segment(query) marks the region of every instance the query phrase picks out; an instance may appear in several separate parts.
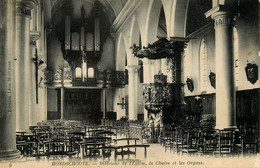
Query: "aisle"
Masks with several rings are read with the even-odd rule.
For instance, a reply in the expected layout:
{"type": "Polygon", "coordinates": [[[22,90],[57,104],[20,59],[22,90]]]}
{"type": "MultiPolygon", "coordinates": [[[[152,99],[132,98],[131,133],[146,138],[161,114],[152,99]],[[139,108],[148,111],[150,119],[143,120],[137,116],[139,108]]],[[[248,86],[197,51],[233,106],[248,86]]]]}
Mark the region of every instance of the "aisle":
{"type": "MultiPolygon", "coordinates": [[[[136,158],[132,155],[128,158],[126,155],[123,160],[120,156],[116,161],[114,158],[114,152],[111,153],[111,157],[106,159],[98,158],[85,158],[83,159],[79,157],[70,158],[66,157],[56,157],[50,159],[42,158],[38,160],[34,158],[24,158],[18,161],[11,163],[5,163],[0,166],[3,167],[28,167],[32,166],[36,168],[57,167],[102,167],[127,167],[161,167],[165,168],[172,167],[176,168],[197,167],[199,168],[204,167],[221,167],[238,168],[236,167],[246,168],[259,167],[260,163],[260,156],[248,157],[219,158],[214,158],[210,157],[178,155],[170,152],[171,151],[165,151],[163,147],[159,144],[150,144],[150,146],[147,150],[147,157],[145,160],[144,156],[143,149],[139,148],[136,153],[136,158]]],[[[139,141],[138,144],[142,142],[139,141]]]]}

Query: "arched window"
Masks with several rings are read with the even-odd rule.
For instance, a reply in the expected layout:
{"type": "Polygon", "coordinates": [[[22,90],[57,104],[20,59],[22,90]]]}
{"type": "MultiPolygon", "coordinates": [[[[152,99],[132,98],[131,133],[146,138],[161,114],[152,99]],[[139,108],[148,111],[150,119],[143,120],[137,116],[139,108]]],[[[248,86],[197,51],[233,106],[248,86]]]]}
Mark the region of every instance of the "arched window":
{"type": "Polygon", "coordinates": [[[94,68],[90,67],[89,69],[88,67],[88,78],[94,78],[94,68]]]}
{"type": "Polygon", "coordinates": [[[75,70],[75,77],[77,78],[81,78],[81,68],[79,67],[78,66],[75,70]]]}
{"type": "Polygon", "coordinates": [[[205,39],[202,39],[200,47],[200,85],[201,91],[206,91],[207,89],[209,80],[207,66],[207,47],[205,41],[205,39]]]}
{"type": "Polygon", "coordinates": [[[237,74],[239,74],[238,70],[239,62],[239,46],[238,35],[237,30],[234,26],[233,29],[233,46],[234,62],[234,69],[235,73],[234,71],[235,77],[234,75],[235,81],[235,85],[237,86],[239,79],[239,75],[237,74]]]}

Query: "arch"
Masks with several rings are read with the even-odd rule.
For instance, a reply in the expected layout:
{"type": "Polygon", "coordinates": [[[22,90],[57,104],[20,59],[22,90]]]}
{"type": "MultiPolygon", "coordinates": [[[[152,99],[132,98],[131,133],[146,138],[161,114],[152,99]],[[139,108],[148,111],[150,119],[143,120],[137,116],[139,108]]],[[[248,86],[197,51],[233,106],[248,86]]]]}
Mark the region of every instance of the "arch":
{"type": "Polygon", "coordinates": [[[157,35],[160,36],[167,37],[167,28],[166,19],[165,12],[163,6],[161,8],[158,24],[158,28],[157,35]]]}
{"type": "Polygon", "coordinates": [[[154,0],[153,2],[152,0],[148,8],[147,19],[145,37],[147,38],[143,40],[144,44],[146,45],[155,41],[156,39],[157,34],[158,30],[158,26],[160,13],[162,5],[162,4],[161,0],[154,0]]]}
{"type": "Polygon", "coordinates": [[[186,35],[186,24],[188,8],[189,0],[174,0],[172,4],[171,14],[170,19],[170,28],[168,31],[169,36],[172,37],[185,37],[186,35]]]}
{"type": "Polygon", "coordinates": [[[165,17],[166,24],[167,36],[170,37],[169,34],[170,36],[170,31],[169,31],[171,28],[170,29],[171,25],[171,13],[173,5],[173,0],[161,0],[162,2],[163,9],[165,17]]]}
{"type": "Polygon", "coordinates": [[[128,44],[132,45],[134,44],[139,45],[140,37],[141,36],[140,32],[140,28],[138,23],[136,19],[136,17],[137,16],[133,15],[131,24],[130,33],[130,43],[128,44]]]}
{"type": "Polygon", "coordinates": [[[158,27],[159,18],[162,4],[161,1],[162,0],[151,0],[147,1],[143,1],[137,9],[135,13],[136,13],[136,19],[140,27],[140,32],[142,39],[142,44],[145,46],[149,45],[147,44],[149,43],[153,43],[156,39],[156,38],[158,27]]]}
{"type": "Polygon", "coordinates": [[[81,78],[81,74],[82,74],[80,66],[79,68],[78,66],[75,70],[75,78],[81,78]]]}
{"type": "MultiPolygon", "coordinates": [[[[119,1],[107,0],[99,0],[98,2],[101,4],[104,9],[105,13],[106,13],[111,24],[112,24],[115,19],[118,15],[123,7],[123,6],[119,1]]],[[[51,13],[53,14],[61,8],[65,3],[69,3],[69,5],[70,7],[72,2],[73,4],[73,2],[65,0],[52,0],[51,5],[51,13]]],[[[86,1],[83,0],[81,3],[87,2],[91,4],[94,4],[95,2],[94,0],[90,0],[86,1]]]]}
{"type": "Polygon", "coordinates": [[[88,78],[94,78],[95,74],[94,72],[94,68],[93,67],[89,67],[87,73],[88,71],[88,78]]]}
{"type": "Polygon", "coordinates": [[[117,40],[116,49],[116,70],[120,71],[124,71],[125,70],[126,56],[126,47],[124,38],[122,33],[121,32],[118,36],[117,40]]]}
{"type": "MultiPolygon", "coordinates": [[[[130,36],[128,37],[130,37],[129,42],[129,47],[133,45],[134,44],[136,44],[138,47],[140,44],[141,37],[140,33],[140,29],[137,21],[135,17],[135,15],[133,15],[131,22],[130,32],[130,36]]],[[[129,65],[138,65],[138,59],[132,54],[132,50],[130,49],[128,49],[127,56],[127,61],[129,65]]]]}

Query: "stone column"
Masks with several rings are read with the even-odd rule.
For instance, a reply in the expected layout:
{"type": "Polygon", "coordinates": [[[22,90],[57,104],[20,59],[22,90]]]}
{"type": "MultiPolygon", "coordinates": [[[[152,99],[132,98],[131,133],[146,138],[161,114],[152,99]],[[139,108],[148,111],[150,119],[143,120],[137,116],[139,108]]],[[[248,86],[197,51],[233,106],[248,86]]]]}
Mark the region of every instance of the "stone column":
{"type": "Polygon", "coordinates": [[[16,109],[15,94],[15,67],[14,63],[15,57],[15,43],[14,45],[15,37],[15,0],[1,0],[0,11],[1,11],[0,28],[0,35],[1,39],[0,48],[0,82],[1,80],[0,89],[0,130],[1,134],[0,139],[0,161],[4,161],[12,159],[16,159],[20,157],[20,152],[16,148],[16,134],[15,136],[16,128],[15,113],[16,109]]]}
{"type": "Polygon", "coordinates": [[[102,104],[103,118],[104,119],[106,119],[106,88],[103,88],[101,93],[102,95],[101,94],[102,99],[101,104],[102,104]]]}
{"type": "Polygon", "coordinates": [[[153,83],[154,79],[154,60],[150,60],[146,58],[144,58],[143,61],[143,65],[144,81],[142,82],[147,83],[153,83]]]}
{"type": "Polygon", "coordinates": [[[65,99],[65,91],[64,87],[61,87],[61,118],[59,119],[63,120],[64,118],[64,113],[65,99]]]}
{"type": "Polygon", "coordinates": [[[36,47],[36,41],[32,39],[31,39],[30,43],[31,55],[30,75],[31,79],[30,78],[31,84],[31,101],[29,102],[30,104],[29,124],[29,126],[35,126],[37,123],[38,117],[38,113],[39,109],[37,109],[36,104],[36,71],[35,62],[34,64],[32,60],[36,57],[35,56],[36,52],[35,53],[36,47]]]}
{"type": "Polygon", "coordinates": [[[128,70],[129,80],[128,88],[129,90],[129,120],[137,120],[138,109],[137,102],[137,89],[138,73],[139,65],[129,65],[125,68],[128,70]]]}
{"type": "Polygon", "coordinates": [[[16,3],[16,59],[17,57],[16,66],[16,91],[17,89],[16,96],[16,124],[17,122],[16,129],[18,131],[29,131],[29,118],[30,110],[31,90],[32,89],[31,82],[31,74],[30,69],[32,61],[30,55],[30,33],[29,35],[30,29],[30,25],[31,11],[35,6],[39,0],[17,0],[16,3]]]}
{"type": "Polygon", "coordinates": [[[161,72],[161,60],[159,59],[157,60],[155,60],[154,63],[154,74],[159,74],[157,73],[161,72]]]}
{"type": "MultiPolygon", "coordinates": [[[[150,60],[149,60],[146,58],[144,58],[143,61],[143,83],[146,84],[151,83],[151,77],[152,79],[151,72],[151,68],[150,64],[151,64],[150,60]]],[[[144,107],[144,121],[147,121],[148,119],[148,112],[144,107]]]]}
{"type": "Polygon", "coordinates": [[[236,125],[235,102],[235,93],[234,72],[232,42],[232,31],[231,18],[229,17],[229,13],[225,11],[220,10],[210,15],[215,20],[215,56],[216,78],[216,128],[219,129],[230,128],[234,128],[236,125]]]}
{"type": "Polygon", "coordinates": [[[167,75],[167,60],[168,59],[164,58],[162,59],[161,60],[161,72],[165,75],[167,75]]]}
{"type": "Polygon", "coordinates": [[[47,110],[48,112],[47,107],[47,97],[48,99],[47,94],[47,88],[45,85],[44,88],[43,93],[44,91],[43,95],[44,103],[43,105],[44,109],[43,119],[41,120],[47,120],[47,110]]]}

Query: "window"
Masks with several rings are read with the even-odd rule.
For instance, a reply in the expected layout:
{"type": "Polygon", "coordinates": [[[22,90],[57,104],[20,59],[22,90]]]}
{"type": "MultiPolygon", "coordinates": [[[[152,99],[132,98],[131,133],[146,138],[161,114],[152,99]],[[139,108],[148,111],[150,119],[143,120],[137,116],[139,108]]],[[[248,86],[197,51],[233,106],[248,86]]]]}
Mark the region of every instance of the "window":
{"type": "Polygon", "coordinates": [[[94,78],[94,68],[90,67],[89,69],[88,67],[88,78],[94,78]]]}
{"type": "Polygon", "coordinates": [[[209,78],[207,68],[207,47],[204,39],[202,39],[200,47],[200,85],[201,91],[206,91],[206,90],[208,86],[209,78]]]}
{"type": "Polygon", "coordinates": [[[75,77],[77,78],[81,78],[81,68],[77,67],[75,70],[75,77]]]}

